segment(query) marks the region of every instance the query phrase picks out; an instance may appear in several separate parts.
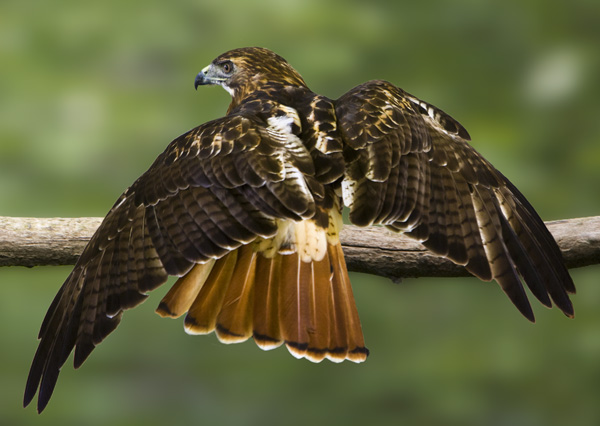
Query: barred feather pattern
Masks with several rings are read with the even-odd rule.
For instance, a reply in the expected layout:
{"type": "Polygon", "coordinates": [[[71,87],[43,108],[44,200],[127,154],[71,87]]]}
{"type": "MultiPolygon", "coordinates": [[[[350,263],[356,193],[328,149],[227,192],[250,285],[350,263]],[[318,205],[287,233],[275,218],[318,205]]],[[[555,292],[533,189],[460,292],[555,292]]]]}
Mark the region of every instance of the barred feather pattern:
{"type": "Polygon", "coordinates": [[[281,136],[282,128],[270,128],[268,123],[242,113],[235,113],[199,127],[174,140],[147,171],[116,202],[82,254],[76,266],[59,291],[48,311],[39,333],[40,343],[30,370],[24,401],[28,405],[39,386],[38,411],[43,410],[53,391],[60,368],[75,348],[75,367],[80,366],[93,350],[119,324],[123,310],[134,307],[144,300],[147,292],[164,283],[169,275],[183,276],[197,264],[207,264],[259,238],[272,238],[277,232],[276,218],[299,221],[315,216],[315,199],[323,199],[324,189],[314,176],[314,166],[300,139],[281,136]]]}
{"type": "Polygon", "coordinates": [[[242,48],[221,54],[196,77],[195,84],[221,84],[233,97],[225,117],[210,121],[176,138],[137,181],[114,204],[52,302],[39,331],[40,340],[27,381],[23,404],[29,405],[39,388],[38,411],[43,411],[52,395],[62,365],[74,350],[74,367],[79,367],[99,343],[118,326],[124,311],[144,302],[148,292],[163,284],[171,274],[179,278],[156,309],[162,317],[184,317],[184,328],[190,334],[214,333],[222,343],[235,343],[252,338],[263,350],[285,345],[294,356],[315,361],[364,361],[368,355],[339,239],[342,203],[349,207],[349,221],[361,226],[382,225],[421,241],[428,249],[457,263],[485,281],[495,280],[526,318],[535,319],[524,289],[526,285],[544,306],[557,305],[567,316],[574,316],[568,294],[576,291],[555,242],[531,205],[509,181],[468,144],[469,133],[446,113],[385,81],[375,80],[356,87],[335,101],[311,92],[300,75],[282,58],[264,48],[242,48]]]}
{"type": "Polygon", "coordinates": [[[534,322],[534,315],[524,289],[524,283],[541,303],[549,307],[554,303],[568,316],[573,316],[573,308],[568,296],[575,288],[563,262],[559,248],[535,211],[515,186],[468,144],[469,135],[461,125],[437,108],[426,103],[384,81],[371,81],[352,90],[335,102],[338,120],[346,146],[346,172],[343,183],[344,202],[350,209],[350,220],[357,225],[381,224],[421,241],[430,250],[466,267],[472,273],[484,281],[495,280],[523,315],[534,322]]]}

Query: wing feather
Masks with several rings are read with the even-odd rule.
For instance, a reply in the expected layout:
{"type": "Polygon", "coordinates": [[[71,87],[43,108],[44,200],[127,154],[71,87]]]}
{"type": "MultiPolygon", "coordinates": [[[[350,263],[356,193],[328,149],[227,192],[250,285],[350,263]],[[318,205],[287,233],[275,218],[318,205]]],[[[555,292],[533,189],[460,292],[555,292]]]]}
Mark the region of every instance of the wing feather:
{"type": "Polygon", "coordinates": [[[276,219],[296,219],[314,214],[315,197],[321,197],[324,189],[313,178],[315,172],[308,152],[299,140],[292,148],[289,140],[270,129],[268,124],[258,118],[238,113],[205,124],[175,139],[144,174],[119,198],[88,244],[75,267],[56,296],[42,324],[39,335],[41,340],[32,364],[24,399],[25,406],[31,401],[39,386],[38,411],[43,410],[52,394],[60,368],[75,348],[75,367],[79,366],[99,343],[118,325],[123,311],[139,304],[146,298],[146,293],[165,282],[169,275],[184,275],[196,264],[224,256],[228,251],[249,243],[258,237],[269,238],[277,232],[276,219]]]}
{"type": "Polygon", "coordinates": [[[381,224],[419,240],[432,251],[466,267],[473,274],[484,280],[496,280],[518,309],[531,320],[535,319],[522,284],[527,285],[543,305],[550,306],[552,301],[568,316],[574,315],[568,293],[576,290],[566,269],[558,246],[533,208],[519,191],[499,172],[467,143],[470,138],[466,130],[456,121],[439,109],[416,98],[385,81],[371,81],[351,90],[335,102],[338,124],[345,147],[346,170],[344,178],[344,202],[350,209],[350,220],[357,225],[381,224]]]}

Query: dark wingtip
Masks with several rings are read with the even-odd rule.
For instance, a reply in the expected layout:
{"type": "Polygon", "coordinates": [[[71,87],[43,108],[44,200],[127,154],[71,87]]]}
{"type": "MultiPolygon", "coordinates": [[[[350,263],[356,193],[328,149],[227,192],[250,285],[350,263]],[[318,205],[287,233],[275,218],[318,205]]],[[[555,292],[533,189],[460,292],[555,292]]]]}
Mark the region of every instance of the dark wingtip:
{"type": "Polygon", "coordinates": [[[57,382],[58,376],[61,369],[55,368],[57,369],[47,369],[41,382],[38,395],[38,399],[37,410],[39,414],[45,409],[48,404],[50,400],[57,382]]]}
{"type": "MultiPolygon", "coordinates": [[[[31,403],[35,396],[41,381],[43,365],[40,365],[40,360],[38,356],[40,351],[40,347],[38,347],[31,366],[27,380],[24,394],[23,403],[24,408],[28,406],[31,403]]],[[[39,408],[37,412],[41,412],[39,408]]]]}
{"type": "Polygon", "coordinates": [[[576,288],[573,281],[567,270],[566,274],[566,278],[563,285],[568,294],[576,294],[576,288]]]}
{"type": "Polygon", "coordinates": [[[536,322],[535,315],[534,317],[533,312],[530,316],[526,315],[526,318],[533,324],[537,323],[536,322]]]}
{"type": "Polygon", "coordinates": [[[566,295],[565,300],[560,302],[559,308],[568,316],[573,317],[574,315],[574,310],[573,303],[569,297],[570,296],[566,295]]]}
{"type": "Polygon", "coordinates": [[[532,307],[527,298],[520,299],[514,298],[509,294],[509,297],[515,306],[524,317],[528,319],[532,323],[536,322],[532,307]]]}
{"type": "Polygon", "coordinates": [[[40,396],[38,399],[37,410],[38,414],[41,414],[44,410],[46,407],[48,403],[50,398],[49,397],[44,399],[43,400],[40,396]]]}
{"type": "MultiPolygon", "coordinates": [[[[23,407],[26,408],[32,401],[35,396],[38,387],[34,388],[30,387],[29,382],[25,392],[23,403],[23,407]]],[[[41,392],[38,398],[37,409],[38,414],[42,413],[46,407],[49,401],[51,394],[46,397],[42,397],[41,392]]]]}
{"type": "Polygon", "coordinates": [[[562,302],[560,306],[559,307],[566,316],[572,319],[574,318],[574,308],[572,302],[567,296],[566,301],[562,302]]]}
{"type": "Polygon", "coordinates": [[[86,340],[78,343],[75,350],[74,359],[73,364],[75,369],[78,369],[89,356],[96,346],[90,341],[86,340]]]}
{"type": "Polygon", "coordinates": [[[23,403],[23,407],[25,408],[30,404],[32,400],[35,395],[35,391],[38,389],[31,391],[31,390],[28,385],[26,388],[24,395],[23,403]]]}

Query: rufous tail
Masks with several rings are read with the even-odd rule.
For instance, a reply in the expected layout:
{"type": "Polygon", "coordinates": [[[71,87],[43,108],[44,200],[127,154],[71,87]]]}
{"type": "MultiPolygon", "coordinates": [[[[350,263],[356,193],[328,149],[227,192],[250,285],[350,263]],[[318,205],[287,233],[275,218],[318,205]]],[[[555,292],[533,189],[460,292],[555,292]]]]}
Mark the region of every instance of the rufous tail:
{"type": "Polygon", "coordinates": [[[253,337],[258,346],[266,350],[275,348],[284,343],[293,356],[319,362],[326,358],[338,363],[347,359],[356,362],[363,362],[368,356],[338,233],[324,230],[323,238],[314,238],[315,224],[299,222],[291,225],[290,230],[295,236],[292,246],[276,240],[277,250],[266,240],[245,245],[217,260],[197,265],[187,274],[178,280],[160,303],[156,313],[164,317],[178,317],[186,313],[184,328],[190,334],[207,334],[214,331],[222,343],[238,343],[253,337]]]}

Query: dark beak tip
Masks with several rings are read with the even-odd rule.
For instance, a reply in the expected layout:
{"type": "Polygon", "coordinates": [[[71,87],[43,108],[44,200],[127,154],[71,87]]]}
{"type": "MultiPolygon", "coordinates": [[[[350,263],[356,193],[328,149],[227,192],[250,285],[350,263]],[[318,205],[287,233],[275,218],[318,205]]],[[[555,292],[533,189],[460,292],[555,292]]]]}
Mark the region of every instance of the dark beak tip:
{"type": "Polygon", "coordinates": [[[204,83],[204,77],[205,77],[203,72],[199,72],[201,73],[198,73],[194,81],[194,86],[197,91],[198,86],[205,84],[204,83]]]}

